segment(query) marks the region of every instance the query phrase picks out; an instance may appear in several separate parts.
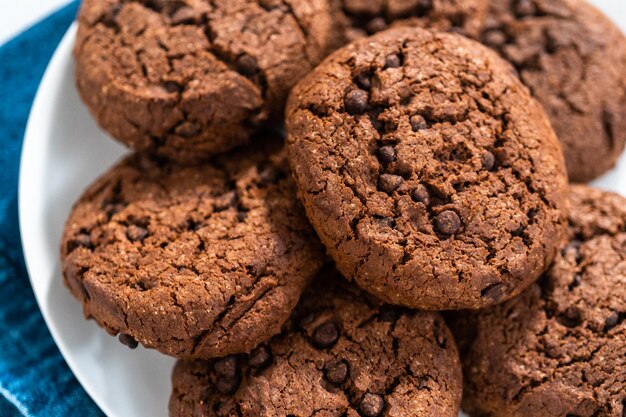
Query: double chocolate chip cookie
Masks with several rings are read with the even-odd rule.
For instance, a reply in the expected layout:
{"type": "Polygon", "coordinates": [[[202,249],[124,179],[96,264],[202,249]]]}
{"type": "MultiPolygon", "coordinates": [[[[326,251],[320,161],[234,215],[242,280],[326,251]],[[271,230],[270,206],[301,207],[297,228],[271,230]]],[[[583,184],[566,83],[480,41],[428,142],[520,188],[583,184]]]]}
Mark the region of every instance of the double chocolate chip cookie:
{"type": "Polygon", "coordinates": [[[373,294],[390,303],[434,310],[484,307],[518,295],[548,268],[564,235],[567,192],[566,172],[560,147],[544,111],[515,76],[512,67],[487,48],[462,36],[416,29],[398,28],[358,41],[333,54],[293,89],[287,108],[288,150],[299,193],[311,222],[342,273],[373,294]]]}
{"type": "Polygon", "coordinates": [[[617,195],[577,185],[572,191],[569,243],[562,249],[549,273],[517,299],[473,315],[458,319],[454,326],[464,330],[459,339],[464,353],[465,387],[464,407],[472,416],[512,417],[591,416],[622,417],[626,412],[626,199],[617,195]]]}
{"type": "Polygon", "coordinates": [[[482,38],[483,42],[499,51],[501,55],[514,65],[523,81],[544,107],[563,146],[570,179],[575,182],[586,182],[611,169],[624,149],[626,139],[626,39],[620,30],[605,16],[583,0],[491,0],[490,12],[482,38]]]}
{"type": "Polygon", "coordinates": [[[120,141],[138,151],[146,151],[181,162],[196,162],[249,141],[251,134],[272,119],[282,117],[284,102],[290,88],[325,56],[331,43],[336,38],[327,0],[260,0],[86,0],[82,6],[75,49],[77,83],[80,94],[101,126],[120,141]]]}
{"type": "Polygon", "coordinates": [[[138,155],[129,156],[94,183],[76,204],[68,220],[62,240],[62,264],[66,285],[83,304],[85,315],[94,319],[111,334],[120,334],[120,341],[134,348],[139,343],[176,357],[191,358],[207,358],[248,351],[280,331],[281,326],[289,317],[303,290],[324,262],[324,254],[295,197],[295,192],[281,142],[264,137],[257,139],[268,144],[254,146],[236,155],[227,154],[201,166],[190,168],[186,166],[160,162],[138,155]]]}
{"type": "Polygon", "coordinates": [[[335,0],[331,0],[331,4],[334,8],[334,14],[339,26],[339,32],[346,43],[378,32],[393,26],[409,26],[435,29],[445,31],[454,31],[477,38],[482,28],[488,9],[489,0],[335,0]]]}
{"type": "Polygon", "coordinates": [[[426,416],[457,417],[461,398],[461,372],[456,346],[440,314],[405,310],[385,305],[345,282],[331,270],[315,279],[312,287],[303,296],[301,302],[281,334],[248,355],[238,355],[210,361],[183,361],[178,363],[173,374],[173,391],[170,401],[170,417],[204,416],[277,417],[293,416],[356,417],[421,417],[426,416]]]}

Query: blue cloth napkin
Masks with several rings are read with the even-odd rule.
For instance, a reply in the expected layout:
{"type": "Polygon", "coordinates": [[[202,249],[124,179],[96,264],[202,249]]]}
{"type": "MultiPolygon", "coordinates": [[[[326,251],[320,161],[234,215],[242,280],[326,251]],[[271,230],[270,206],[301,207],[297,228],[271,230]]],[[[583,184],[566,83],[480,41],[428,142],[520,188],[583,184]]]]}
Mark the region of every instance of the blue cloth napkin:
{"type": "Polygon", "coordinates": [[[20,154],[25,126],[33,99],[46,66],[66,30],[76,15],[78,2],[74,2],[0,47],[0,417],[26,416],[30,417],[67,416],[93,417],[103,415],[81,387],[67,366],[54,343],[43,320],[30,286],[24,263],[18,226],[17,190],[20,154]]]}

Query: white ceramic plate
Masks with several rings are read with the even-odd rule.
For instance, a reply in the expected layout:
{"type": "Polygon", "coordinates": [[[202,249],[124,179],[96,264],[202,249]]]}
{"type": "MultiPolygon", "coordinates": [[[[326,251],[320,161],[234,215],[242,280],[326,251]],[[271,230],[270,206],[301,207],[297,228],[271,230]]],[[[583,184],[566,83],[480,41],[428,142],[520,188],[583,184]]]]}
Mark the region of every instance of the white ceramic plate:
{"type": "MultiPolygon", "coordinates": [[[[33,289],[46,322],[61,352],[75,375],[92,398],[109,417],[166,417],[170,386],[170,374],[174,360],[152,351],[130,351],[91,322],[84,321],[80,306],[62,286],[58,246],[63,226],[72,205],[88,184],[115,162],[126,151],[100,131],[80,101],[74,85],[71,51],[76,29],[72,27],[61,42],[46,72],[33,105],[26,133],[21,164],[19,195],[20,223],[25,257],[33,289]]],[[[626,158],[622,158],[618,167],[595,184],[600,187],[626,194],[626,158]]],[[[626,4],[620,0],[597,0],[595,1],[626,29],[626,4]]]]}

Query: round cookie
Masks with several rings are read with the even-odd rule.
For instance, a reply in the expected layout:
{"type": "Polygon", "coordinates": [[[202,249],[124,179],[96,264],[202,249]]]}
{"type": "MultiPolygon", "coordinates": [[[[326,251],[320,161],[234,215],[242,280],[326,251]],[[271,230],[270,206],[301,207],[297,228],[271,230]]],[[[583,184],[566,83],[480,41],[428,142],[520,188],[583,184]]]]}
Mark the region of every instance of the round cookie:
{"type": "Polygon", "coordinates": [[[293,89],[287,109],[288,150],[299,193],[311,222],[342,273],[368,291],[390,303],[431,310],[485,307],[517,295],[549,267],[564,233],[567,195],[566,173],[559,144],[542,109],[514,75],[509,65],[487,48],[462,36],[398,27],[350,45],[332,55],[293,89]]]}
{"type": "Polygon", "coordinates": [[[314,281],[312,288],[305,293],[294,315],[281,334],[248,355],[231,356],[213,361],[178,362],[173,374],[173,392],[169,402],[170,417],[199,416],[282,417],[287,416],[318,417],[416,417],[421,416],[458,417],[462,386],[460,364],[453,339],[440,315],[436,313],[410,311],[385,305],[348,284],[329,269],[314,281]]]}
{"type": "Polygon", "coordinates": [[[75,49],[77,86],[82,98],[100,125],[115,138],[137,151],[146,151],[180,162],[197,162],[249,141],[252,133],[282,115],[285,100],[291,87],[324,57],[335,38],[328,0],[190,0],[180,1],[158,0],[85,0],[78,18],[79,26],[75,49]]]}
{"type": "Polygon", "coordinates": [[[561,417],[566,416],[589,417],[622,417],[626,412],[626,199],[618,195],[576,185],[572,191],[572,204],[570,218],[570,241],[562,250],[549,273],[515,300],[453,321],[455,327],[465,330],[458,335],[464,354],[465,387],[464,407],[471,415],[498,417],[561,417]]]}
{"type": "Polygon", "coordinates": [[[66,225],[61,246],[63,271],[66,284],[83,305],[86,317],[94,319],[112,335],[120,334],[120,341],[133,347],[139,343],[178,358],[208,358],[248,351],[280,331],[281,326],[289,317],[303,290],[325,260],[322,249],[297,201],[285,154],[279,142],[270,140],[268,145],[252,147],[244,152],[225,155],[201,166],[191,168],[171,163],[160,163],[139,155],[129,156],[95,182],[75,205],[66,225]]]}
{"type": "Polygon", "coordinates": [[[626,141],[626,47],[626,39],[620,30],[605,16],[583,0],[495,0],[490,2],[490,12],[482,38],[483,42],[499,51],[501,55],[515,66],[522,80],[544,107],[562,144],[570,179],[575,182],[587,182],[612,168],[624,148],[626,141]]]}

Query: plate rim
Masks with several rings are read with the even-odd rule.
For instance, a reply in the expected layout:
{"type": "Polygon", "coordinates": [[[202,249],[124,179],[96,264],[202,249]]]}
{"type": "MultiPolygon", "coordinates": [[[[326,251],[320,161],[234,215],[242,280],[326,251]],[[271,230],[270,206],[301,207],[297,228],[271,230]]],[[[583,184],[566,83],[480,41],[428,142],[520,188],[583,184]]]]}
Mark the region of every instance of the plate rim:
{"type": "Polygon", "coordinates": [[[26,221],[32,211],[29,207],[27,194],[29,187],[35,180],[33,170],[26,169],[33,164],[35,158],[30,157],[35,151],[38,137],[36,124],[41,116],[39,110],[55,84],[56,75],[64,64],[63,53],[70,53],[76,36],[77,28],[77,22],[73,21],[64,34],[56,48],[43,74],[30,110],[23,139],[22,148],[19,161],[18,188],[18,218],[20,234],[20,240],[29,281],[38,306],[47,328],[51,335],[66,364],[82,388],[105,415],[111,417],[115,415],[102,397],[83,374],[60,335],[57,324],[51,318],[43,303],[42,295],[37,289],[37,277],[36,255],[33,253],[34,249],[26,241],[28,237],[35,233],[36,228],[26,221]]]}

